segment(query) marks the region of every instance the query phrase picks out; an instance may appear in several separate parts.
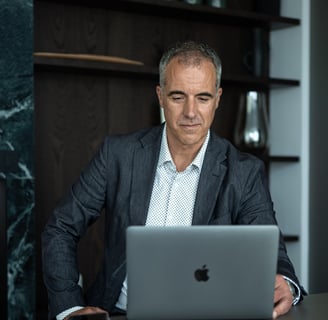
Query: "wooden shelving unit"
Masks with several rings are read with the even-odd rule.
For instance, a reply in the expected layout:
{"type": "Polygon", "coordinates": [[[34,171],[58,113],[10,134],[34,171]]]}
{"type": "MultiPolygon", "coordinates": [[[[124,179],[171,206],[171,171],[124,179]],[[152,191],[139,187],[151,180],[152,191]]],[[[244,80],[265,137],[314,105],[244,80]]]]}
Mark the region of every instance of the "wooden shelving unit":
{"type": "MultiPolygon", "coordinates": [[[[252,47],[254,28],[263,30],[264,41],[269,42],[270,31],[300,26],[300,19],[272,16],[234,8],[215,8],[203,5],[190,5],[179,1],[125,0],[118,1],[98,0],[34,0],[35,39],[35,52],[44,52],[117,56],[137,61],[141,61],[144,65],[137,65],[76,59],[51,58],[42,56],[34,56],[35,82],[36,171],[36,207],[37,235],[41,232],[55,204],[59,200],[94,153],[106,134],[126,132],[161,123],[155,89],[158,80],[158,61],[164,49],[177,40],[195,39],[206,42],[219,52],[223,65],[222,85],[224,89],[220,107],[213,125],[214,131],[228,139],[232,138],[240,93],[246,90],[262,90],[269,94],[272,89],[299,87],[299,79],[269,77],[270,55],[265,57],[263,75],[259,77],[252,74],[243,63],[244,56],[252,47]]],[[[87,234],[87,239],[81,246],[86,288],[91,281],[98,266],[99,255],[102,250],[99,239],[99,224],[87,234]]],[[[38,309],[46,308],[47,303],[41,276],[38,280],[38,309]]],[[[270,157],[269,162],[298,162],[299,157],[270,157]]],[[[298,236],[292,234],[285,237],[286,241],[298,242],[298,236]]],[[[242,0],[244,4],[251,4],[253,0],[242,0]]],[[[39,268],[37,275],[43,274],[39,268]]]]}

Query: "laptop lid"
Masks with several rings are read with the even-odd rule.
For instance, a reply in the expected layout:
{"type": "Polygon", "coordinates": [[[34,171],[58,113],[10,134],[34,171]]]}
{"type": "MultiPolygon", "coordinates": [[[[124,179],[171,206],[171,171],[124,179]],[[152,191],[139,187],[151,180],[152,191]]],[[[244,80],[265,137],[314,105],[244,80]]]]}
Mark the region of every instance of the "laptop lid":
{"type": "Polygon", "coordinates": [[[127,257],[128,297],[127,314],[128,320],[167,319],[263,319],[272,318],[274,287],[277,263],[279,236],[278,226],[238,226],[219,226],[163,227],[137,226],[129,227],[127,231],[127,257]]]}

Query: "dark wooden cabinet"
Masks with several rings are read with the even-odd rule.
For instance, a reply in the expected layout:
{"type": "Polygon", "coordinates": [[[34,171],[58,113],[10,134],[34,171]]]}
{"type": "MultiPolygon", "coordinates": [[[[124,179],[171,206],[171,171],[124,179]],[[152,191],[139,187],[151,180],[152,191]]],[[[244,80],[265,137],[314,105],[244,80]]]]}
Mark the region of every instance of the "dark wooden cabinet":
{"type": "MultiPolygon", "coordinates": [[[[233,132],[240,93],[246,90],[261,90],[269,93],[270,87],[299,86],[299,81],[292,79],[269,79],[269,30],[297,26],[301,22],[297,19],[266,15],[254,12],[254,0],[231,1],[228,8],[214,8],[203,5],[191,5],[177,1],[151,0],[129,1],[83,0],[35,0],[34,5],[34,52],[83,54],[119,57],[141,62],[143,65],[104,62],[99,60],[71,59],[35,55],[35,113],[36,147],[36,211],[37,231],[38,237],[54,207],[95,152],[107,133],[124,133],[161,123],[155,89],[158,79],[157,66],[161,55],[167,47],[177,41],[192,39],[206,42],[219,52],[223,65],[223,96],[213,126],[217,133],[231,140],[233,132]],[[255,76],[245,63],[247,56],[254,54],[253,50],[256,32],[260,32],[264,47],[262,75],[255,76]]],[[[89,286],[99,266],[102,250],[101,231],[101,221],[93,226],[81,243],[80,250],[81,271],[84,276],[85,287],[89,286]]],[[[47,305],[45,290],[43,286],[40,256],[41,247],[38,240],[37,306],[41,319],[47,305]]],[[[282,160],[276,156],[275,161],[282,160]]]]}

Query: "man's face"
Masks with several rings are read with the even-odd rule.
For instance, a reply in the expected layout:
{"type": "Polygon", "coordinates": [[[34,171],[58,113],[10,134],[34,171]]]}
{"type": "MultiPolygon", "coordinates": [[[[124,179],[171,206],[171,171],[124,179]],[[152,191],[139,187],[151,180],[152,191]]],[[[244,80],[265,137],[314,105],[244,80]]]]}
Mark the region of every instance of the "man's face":
{"type": "Polygon", "coordinates": [[[169,63],[166,70],[166,83],[164,88],[156,87],[160,105],[164,110],[167,129],[167,135],[170,148],[179,149],[183,149],[190,148],[194,150],[199,149],[202,144],[213,121],[219,102],[222,91],[221,87],[216,91],[216,74],[214,65],[208,60],[202,60],[199,65],[179,63],[178,58],[173,58],[169,63]]]}

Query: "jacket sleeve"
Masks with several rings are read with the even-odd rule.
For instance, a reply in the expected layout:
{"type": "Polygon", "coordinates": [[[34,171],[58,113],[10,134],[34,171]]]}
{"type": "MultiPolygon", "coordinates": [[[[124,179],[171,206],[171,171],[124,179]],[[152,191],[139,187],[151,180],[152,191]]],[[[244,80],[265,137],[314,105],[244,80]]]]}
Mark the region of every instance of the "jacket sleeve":
{"type": "Polygon", "coordinates": [[[44,282],[48,292],[48,299],[50,318],[54,317],[61,312],[72,307],[85,305],[82,289],[78,284],[79,274],[77,262],[77,245],[79,240],[88,228],[99,216],[105,200],[107,179],[106,178],[107,155],[108,143],[105,141],[94,158],[82,173],[77,181],[72,187],[69,193],[59,204],[55,209],[53,214],[50,218],[42,234],[42,258],[44,282]]]}
{"type": "MultiPolygon", "coordinates": [[[[240,187],[241,197],[240,199],[237,217],[238,223],[245,224],[278,224],[273,207],[273,204],[269,190],[264,166],[261,161],[255,161],[252,167],[244,166],[244,173],[249,173],[244,175],[245,179],[240,187]]],[[[282,233],[280,232],[279,248],[277,269],[277,273],[289,278],[295,283],[302,294],[306,294],[305,290],[301,286],[295,272],[292,262],[288,256],[286,247],[282,233]]]]}

